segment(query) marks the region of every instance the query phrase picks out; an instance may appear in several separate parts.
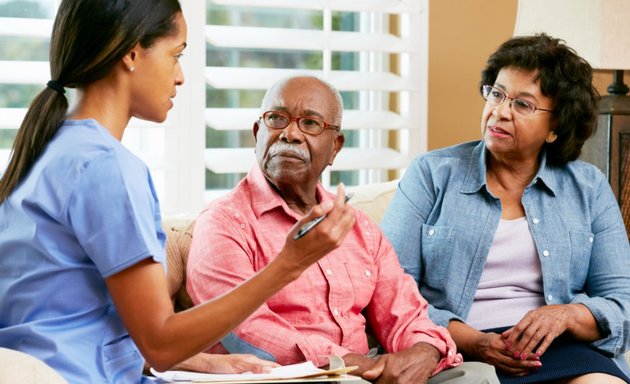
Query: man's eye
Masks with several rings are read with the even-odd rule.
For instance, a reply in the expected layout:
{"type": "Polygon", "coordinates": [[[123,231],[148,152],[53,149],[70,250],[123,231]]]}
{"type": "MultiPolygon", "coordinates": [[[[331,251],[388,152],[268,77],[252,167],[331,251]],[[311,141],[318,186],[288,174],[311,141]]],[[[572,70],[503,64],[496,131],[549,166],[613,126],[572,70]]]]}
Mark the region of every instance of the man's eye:
{"type": "Polygon", "coordinates": [[[305,118],[305,119],[302,120],[304,125],[309,126],[317,126],[321,125],[318,120],[305,118]]]}
{"type": "Polygon", "coordinates": [[[493,98],[497,99],[501,99],[503,98],[503,94],[499,91],[493,90],[490,94],[493,98]]]}

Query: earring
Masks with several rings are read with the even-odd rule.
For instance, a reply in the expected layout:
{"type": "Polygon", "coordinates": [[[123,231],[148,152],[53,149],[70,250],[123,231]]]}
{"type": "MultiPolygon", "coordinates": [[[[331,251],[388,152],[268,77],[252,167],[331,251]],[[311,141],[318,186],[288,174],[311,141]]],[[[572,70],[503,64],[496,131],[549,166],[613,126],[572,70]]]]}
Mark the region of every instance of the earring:
{"type": "Polygon", "coordinates": [[[546,139],[545,141],[550,144],[554,142],[557,138],[557,134],[556,136],[555,132],[550,132],[550,134],[546,139]]]}
{"type": "Polygon", "coordinates": [[[135,68],[134,66],[131,66],[129,69],[130,72],[134,72],[135,68]]]}

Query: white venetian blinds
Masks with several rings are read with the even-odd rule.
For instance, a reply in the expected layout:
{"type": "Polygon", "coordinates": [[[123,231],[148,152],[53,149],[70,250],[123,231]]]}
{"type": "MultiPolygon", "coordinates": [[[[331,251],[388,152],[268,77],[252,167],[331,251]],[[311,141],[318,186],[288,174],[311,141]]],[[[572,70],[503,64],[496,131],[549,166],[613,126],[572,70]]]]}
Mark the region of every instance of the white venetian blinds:
{"type": "MultiPolygon", "coordinates": [[[[426,150],[427,99],[428,0],[181,0],[188,27],[188,47],[181,62],[187,82],[178,91],[175,106],[164,123],[158,124],[132,119],[122,142],[149,164],[165,215],[177,213],[195,214],[208,200],[231,189],[254,164],[254,142],[251,131],[252,125],[259,115],[259,106],[265,90],[278,79],[294,74],[312,74],[326,79],[341,91],[345,108],[342,130],[346,136],[346,144],[333,165],[321,178],[325,186],[332,186],[341,181],[350,186],[392,178],[390,171],[405,168],[412,157],[426,150]]],[[[42,89],[49,78],[48,53],[52,24],[59,0],[0,0],[0,174],[6,166],[13,138],[33,97],[42,89]]],[[[67,94],[72,103],[74,93],[70,90],[67,94]]]]}
{"type": "Polygon", "coordinates": [[[410,157],[426,149],[426,94],[428,10],[426,1],[388,0],[327,0],[214,0],[207,2],[205,34],[208,48],[205,78],[209,95],[233,92],[221,102],[206,103],[205,120],[210,133],[206,136],[221,138],[232,132],[233,140],[226,140],[223,146],[208,141],[204,159],[212,178],[218,175],[244,174],[254,162],[253,140],[248,141],[252,125],[259,115],[258,107],[264,90],[280,78],[298,73],[312,74],[326,79],[340,90],[344,99],[345,109],[342,129],[347,135],[346,145],[331,168],[323,177],[324,184],[330,185],[342,181],[351,184],[379,181],[387,177],[383,171],[405,168],[410,157]],[[249,101],[243,92],[256,95],[255,100],[249,101]],[[223,56],[225,60],[215,60],[213,56],[223,56]]]}

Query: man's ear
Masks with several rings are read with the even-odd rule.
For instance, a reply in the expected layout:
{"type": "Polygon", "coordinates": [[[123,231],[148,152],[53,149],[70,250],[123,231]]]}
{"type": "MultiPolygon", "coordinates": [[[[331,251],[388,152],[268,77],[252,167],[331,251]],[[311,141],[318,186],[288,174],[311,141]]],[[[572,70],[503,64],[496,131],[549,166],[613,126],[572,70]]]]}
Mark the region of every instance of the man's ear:
{"type": "Polygon", "coordinates": [[[338,133],[334,139],[333,142],[333,152],[331,158],[328,163],[328,165],[333,165],[334,160],[341,149],[342,149],[345,142],[345,137],[342,133],[338,133]]]}
{"type": "Polygon", "coordinates": [[[253,125],[253,126],[252,130],[255,142],[257,142],[257,134],[259,129],[259,125],[258,121],[255,121],[253,125]]]}

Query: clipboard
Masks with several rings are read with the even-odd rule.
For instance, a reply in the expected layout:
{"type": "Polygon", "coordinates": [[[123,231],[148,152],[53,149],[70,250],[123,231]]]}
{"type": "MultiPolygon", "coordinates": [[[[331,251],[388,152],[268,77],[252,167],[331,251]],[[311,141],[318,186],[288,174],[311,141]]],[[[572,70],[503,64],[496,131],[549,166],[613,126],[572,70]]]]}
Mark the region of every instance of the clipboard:
{"type": "Polygon", "coordinates": [[[257,374],[250,373],[232,374],[211,374],[181,371],[173,371],[159,372],[151,369],[152,374],[166,383],[170,382],[177,383],[213,384],[274,383],[327,382],[339,382],[362,381],[360,377],[347,374],[358,368],[357,366],[345,367],[342,359],[335,356],[330,356],[330,369],[325,370],[316,367],[309,361],[303,363],[284,366],[272,369],[271,373],[257,374]]]}

